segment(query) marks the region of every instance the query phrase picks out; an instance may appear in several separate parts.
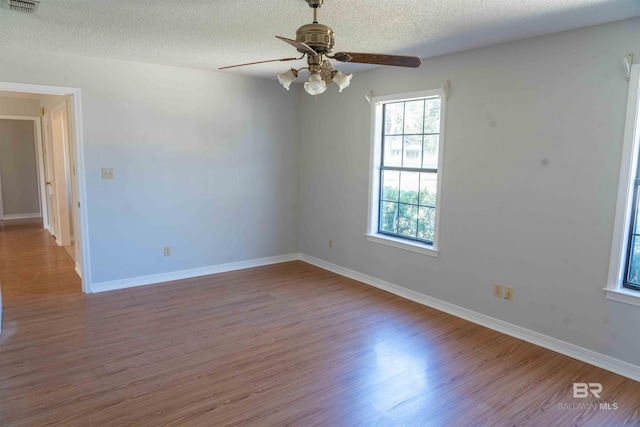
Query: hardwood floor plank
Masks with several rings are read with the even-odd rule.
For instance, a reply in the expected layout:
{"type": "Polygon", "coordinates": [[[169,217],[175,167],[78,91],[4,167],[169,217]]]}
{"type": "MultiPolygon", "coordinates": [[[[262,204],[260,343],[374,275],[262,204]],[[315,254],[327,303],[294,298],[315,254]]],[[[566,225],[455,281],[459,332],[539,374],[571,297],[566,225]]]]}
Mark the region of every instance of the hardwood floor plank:
{"type": "Polygon", "coordinates": [[[301,262],[293,262],[92,295],[84,295],[68,255],[45,232],[34,225],[0,228],[0,280],[4,302],[4,332],[0,337],[0,425],[17,426],[213,426],[484,426],[539,425],[640,426],[640,383],[619,376],[301,262]],[[602,382],[602,399],[573,399],[572,382],[602,382]],[[600,409],[600,403],[617,403],[618,410],[600,409]]]}

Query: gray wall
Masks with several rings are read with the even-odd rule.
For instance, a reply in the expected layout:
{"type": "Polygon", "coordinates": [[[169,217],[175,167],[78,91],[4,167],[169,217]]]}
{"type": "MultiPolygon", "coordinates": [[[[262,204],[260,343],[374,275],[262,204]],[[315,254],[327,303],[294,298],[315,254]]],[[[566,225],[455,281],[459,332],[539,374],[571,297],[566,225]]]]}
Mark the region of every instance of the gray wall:
{"type": "Polygon", "coordinates": [[[603,294],[608,270],[628,88],[621,61],[630,51],[640,55],[640,20],[636,19],[463,52],[427,60],[418,71],[387,67],[354,75],[351,86],[340,94],[334,86],[318,97],[304,97],[301,106],[301,134],[300,252],[463,307],[640,366],[640,310],[636,307],[606,300],[603,294]],[[382,95],[437,88],[446,80],[452,81],[447,107],[440,233],[440,256],[435,258],[367,241],[365,237],[367,226],[371,110],[363,95],[370,91],[382,95]],[[502,282],[515,288],[515,299],[512,303],[492,296],[493,282],[502,282]],[[330,250],[328,240],[336,242],[330,250]]]}
{"type": "Polygon", "coordinates": [[[2,188],[2,204],[4,216],[26,214],[38,215],[40,211],[34,131],[33,121],[27,120],[14,120],[0,119],[0,180],[2,188]]]}
{"type": "Polygon", "coordinates": [[[262,80],[224,74],[114,60],[99,59],[1,47],[0,52],[0,80],[81,88],[84,137],[90,258],[92,283],[150,275],[297,252],[298,138],[295,93],[284,91],[276,80],[262,80]],[[101,167],[114,167],[115,180],[101,180],[101,167]],[[164,245],[171,246],[171,257],[163,257],[164,245]]]}

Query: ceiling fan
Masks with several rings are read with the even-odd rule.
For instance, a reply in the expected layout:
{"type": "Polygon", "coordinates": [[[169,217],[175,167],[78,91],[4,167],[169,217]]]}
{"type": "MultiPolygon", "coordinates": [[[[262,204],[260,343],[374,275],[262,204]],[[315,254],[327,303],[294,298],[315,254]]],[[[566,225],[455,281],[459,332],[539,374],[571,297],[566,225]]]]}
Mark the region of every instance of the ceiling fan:
{"type": "Polygon", "coordinates": [[[295,47],[303,56],[254,62],[223,67],[219,70],[271,62],[301,60],[306,56],[308,66],[297,69],[293,68],[277,76],[279,81],[288,91],[290,85],[297,77],[299,71],[306,69],[310,74],[309,80],[304,85],[305,91],[312,95],[319,95],[325,91],[329,82],[337,83],[340,92],[350,84],[352,74],[347,74],[334,70],[329,59],[343,62],[410,67],[415,68],[421,66],[421,58],[414,56],[410,56],[364,53],[350,52],[338,52],[332,55],[335,40],[333,31],[329,26],[318,23],[318,10],[323,4],[325,0],[304,0],[313,10],[313,23],[304,25],[296,30],[296,40],[278,36],[277,38],[295,47]]]}

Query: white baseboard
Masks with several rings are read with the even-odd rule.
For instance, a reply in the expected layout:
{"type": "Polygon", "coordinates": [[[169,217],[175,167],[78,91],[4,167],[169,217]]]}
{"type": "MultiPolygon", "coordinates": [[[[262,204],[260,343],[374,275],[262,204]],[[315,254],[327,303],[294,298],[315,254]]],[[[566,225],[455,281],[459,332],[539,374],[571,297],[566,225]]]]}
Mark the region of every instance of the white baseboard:
{"type": "Polygon", "coordinates": [[[26,213],[22,214],[13,214],[3,215],[1,219],[7,221],[11,220],[32,219],[41,218],[41,214],[39,213],[26,213]]]}
{"type": "Polygon", "coordinates": [[[82,280],[82,275],[81,266],[77,261],[75,264],[75,271],[82,280]]]}
{"type": "Polygon", "coordinates": [[[250,260],[184,270],[119,280],[95,283],[91,283],[91,292],[95,293],[115,290],[160,283],[169,281],[186,279],[196,277],[226,272],[292,261],[299,259],[299,253],[250,260]]]}
{"type": "Polygon", "coordinates": [[[346,268],[305,254],[290,254],[237,262],[120,280],[95,283],[91,285],[91,291],[95,293],[184,279],[298,260],[308,263],[343,276],[356,280],[424,305],[466,320],[587,363],[629,378],[636,381],[640,381],[640,367],[557,339],[438,299],[426,295],[346,268]]]}
{"type": "Polygon", "coordinates": [[[640,382],[640,367],[557,339],[471,310],[423,294],[328,262],[305,254],[300,254],[300,260],[324,269],[378,288],[410,300],[511,336],[615,373],[640,382]]]}

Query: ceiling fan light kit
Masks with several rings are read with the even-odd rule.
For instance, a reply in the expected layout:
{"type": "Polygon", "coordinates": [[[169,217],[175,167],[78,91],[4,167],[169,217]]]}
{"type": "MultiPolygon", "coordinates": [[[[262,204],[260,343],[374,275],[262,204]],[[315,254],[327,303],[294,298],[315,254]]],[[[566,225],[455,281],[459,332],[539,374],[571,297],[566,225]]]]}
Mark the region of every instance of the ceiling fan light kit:
{"type": "Polygon", "coordinates": [[[308,94],[313,95],[318,95],[323,93],[327,90],[327,85],[325,81],[323,81],[321,76],[317,73],[311,73],[308,82],[304,83],[304,89],[308,94]]]}
{"type": "Polygon", "coordinates": [[[292,82],[296,79],[298,75],[297,70],[293,69],[291,69],[286,72],[278,74],[278,82],[284,86],[286,90],[289,90],[289,88],[292,82]]]}
{"type": "Polygon", "coordinates": [[[333,80],[332,78],[333,83],[337,84],[339,88],[339,92],[342,92],[342,90],[350,85],[351,80],[353,76],[353,74],[345,74],[339,71],[335,71],[334,73],[333,80]]]}
{"type": "Polygon", "coordinates": [[[285,72],[278,74],[278,81],[288,90],[297,77],[300,70],[309,70],[309,80],[303,84],[305,91],[311,95],[318,95],[325,92],[329,83],[335,83],[338,87],[340,92],[349,86],[353,75],[334,70],[328,58],[340,62],[347,62],[378,65],[387,65],[417,68],[421,65],[420,57],[410,56],[346,52],[338,52],[332,55],[335,40],[334,31],[326,25],[318,23],[318,10],[323,4],[325,0],[303,0],[313,9],[314,23],[303,25],[296,30],[296,40],[278,36],[275,37],[296,48],[302,56],[298,58],[286,58],[235,65],[219,68],[223,69],[268,62],[299,60],[306,56],[308,66],[297,69],[293,68],[285,72]]]}

